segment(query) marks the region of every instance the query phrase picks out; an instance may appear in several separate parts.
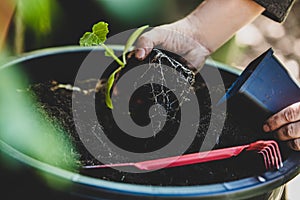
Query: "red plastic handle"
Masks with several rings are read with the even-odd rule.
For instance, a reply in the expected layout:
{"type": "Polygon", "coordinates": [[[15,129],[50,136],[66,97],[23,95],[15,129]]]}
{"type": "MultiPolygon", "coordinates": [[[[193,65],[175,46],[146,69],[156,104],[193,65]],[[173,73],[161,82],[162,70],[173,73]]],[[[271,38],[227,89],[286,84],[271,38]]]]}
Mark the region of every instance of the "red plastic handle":
{"type": "Polygon", "coordinates": [[[172,167],[188,165],[193,164],[206,162],[224,159],[236,156],[249,146],[250,145],[243,145],[245,146],[240,146],[221,149],[214,150],[210,151],[196,153],[184,155],[165,158],[153,160],[146,161],[135,163],[135,165],[134,166],[142,170],[155,170],[163,168],[167,168],[172,167]]]}

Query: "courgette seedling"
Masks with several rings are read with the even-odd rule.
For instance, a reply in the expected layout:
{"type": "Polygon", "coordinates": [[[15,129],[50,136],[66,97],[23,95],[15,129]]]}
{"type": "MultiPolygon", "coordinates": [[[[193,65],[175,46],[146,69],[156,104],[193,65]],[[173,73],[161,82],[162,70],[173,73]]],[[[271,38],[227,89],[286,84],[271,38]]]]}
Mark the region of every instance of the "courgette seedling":
{"type": "Polygon", "coordinates": [[[111,57],[120,65],[109,77],[107,81],[107,86],[105,94],[105,101],[108,108],[113,109],[113,106],[110,94],[115,81],[116,74],[117,74],[125,67],[126,63],[126,55],[132,47],[134,43],[140,35],[145,29],[149,27],[148,25],[143,26],[134,31],[130,37],[128,39],[124,47],[124,49],[122,55],[122,60],[119,59],[115,54],[112,48],[111,48],[104,44],[105,40],[106,42],[107,37],[106,37],[109,32],[108,25],[106,22],[101,21],[93,25],[92,30],[92,32],[87,32],[81,37],[79,42],[81,47],[82,46],[102,46],[105,50],[105,55],[111,57]]]}

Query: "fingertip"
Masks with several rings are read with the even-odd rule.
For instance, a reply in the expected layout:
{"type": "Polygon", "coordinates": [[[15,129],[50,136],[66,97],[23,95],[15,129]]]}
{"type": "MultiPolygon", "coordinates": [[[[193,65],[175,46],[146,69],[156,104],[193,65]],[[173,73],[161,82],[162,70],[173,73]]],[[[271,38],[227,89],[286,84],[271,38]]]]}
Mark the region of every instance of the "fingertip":
{"type": "Polygon", "coordinates": [[[293,139],[295,140],[288,141],[288,145],[292,150],[296,151],[300,151],[300,139],[293,139]]]}
{"type": "Polygon", "coordinates": [[[194,73],[195,73],[195,74],[199,72],[201,70],[199,70],[195,67],[193,67],[195,66],[185,61],[186,62],[186,66],[194,73]]]}
{"type": "Polygon", "coordinates": [[[270,126],[268,124],[264,124],[263,127],[264,132],[270,132],[271,130],[270,126]]]}
{"type": "Polygon", "coordinates": [[[145,58],[146,54],[146,53],[145,49],[141,48],[137,48],[139,49],[136,49],[135,53],[135,57],[140,60],[143,60],[145,58]]]}

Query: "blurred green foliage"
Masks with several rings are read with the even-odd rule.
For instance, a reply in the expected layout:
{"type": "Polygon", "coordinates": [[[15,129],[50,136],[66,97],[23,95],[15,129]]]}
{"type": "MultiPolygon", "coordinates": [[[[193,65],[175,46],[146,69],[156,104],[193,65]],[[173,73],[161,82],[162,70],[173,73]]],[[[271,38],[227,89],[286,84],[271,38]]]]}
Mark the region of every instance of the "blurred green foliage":
{"type": "Polygon", "coordinates": [[[57,12],[59,7],[56,1],[57,0],[15,0],[17,4],[17,8],[16,13],[17,17],[20,17],[25,26],[33,30],[34,32],[37,36],[49,34],[51,31],[52,24],[52,20],[57,12]]]}
{"type": "MultiPolygon", "coordinates": [[[[77,41],[85,30],[86,27],[100,20],[107,21],[110,25],[111,31],[111,35],[146,24],[154,26],[175,21],[187,15],[202,2],[199,0],[191,0],[187,1],[177,0],[103,0],[74,0],[70,1],[50,0],[12,0],[17,2],[17,7],[16,18],[20,19],[22,23],[16,23],[17,26],[22,26],[25,30],[21,33],[16,33],[15,48],[15,52],[29,51],[33,49],[37,49],[52,46],[77,45],[77,41]],[[24,40],[20,37],[23,34],[24,40]]],[[[212,56],[215,60],[229,64],[233,64],[232,60],[235,60],[236,54],[240,51],[237,47],[234,40],[230,40],[212,56]]],[[[20,31],[17,27],[16,32],[22,32],[22,27],[20,31]]]]}
{"type": "Polygon", "coordinates": [[[159,11],[162,6],[163,8],[167,1],[155,0],[114,0],[97,0],[101,6],[103,6],[108,12],[112,14],[111,16],[116,19],[121,20],[125,23],[137,22],[142,23],[147,18],[155,17],[155,13],[159,12],[159,11]]]}
{"type": "Polygon", "coordinates": [[[211,55],[212,59],[217,61],[228,65],[235,66],[236,64],[237,58],[241,57],[247,48],[248,47],[241,47],[238,45],[237,44],[235,40],[235,37],[232,37],[231,39],[224,44],[211,55]]]}
{"type": "Polygon", "coordinates": [[[13,66],[2,70],[0,66],[0,89],[1,93],[0,98],[0,140],[13,147],[19,151],[31,157],[54,166],[75,171],[78,166],[78,155],[67,133],[65,133],[63,129],[55,119],[51,119],[36,100],[34,94],[27,90],[28,86],[27,79],[29,79],[13,66]]]}

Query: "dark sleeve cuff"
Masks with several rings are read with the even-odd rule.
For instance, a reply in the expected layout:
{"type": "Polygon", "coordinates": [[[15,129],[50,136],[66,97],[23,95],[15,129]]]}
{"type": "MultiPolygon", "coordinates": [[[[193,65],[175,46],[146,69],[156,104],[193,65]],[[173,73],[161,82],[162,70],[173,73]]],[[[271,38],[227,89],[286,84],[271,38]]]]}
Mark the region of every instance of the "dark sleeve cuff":
{"type": "Polygon", "coordinates": [[[275,21],[279,22],[283,22],[286,18],[295,0],[254,0],[255,2],[259,4],[265,8],[265,10],[263,14],[264,15],[270,18],[275,21]]]}

